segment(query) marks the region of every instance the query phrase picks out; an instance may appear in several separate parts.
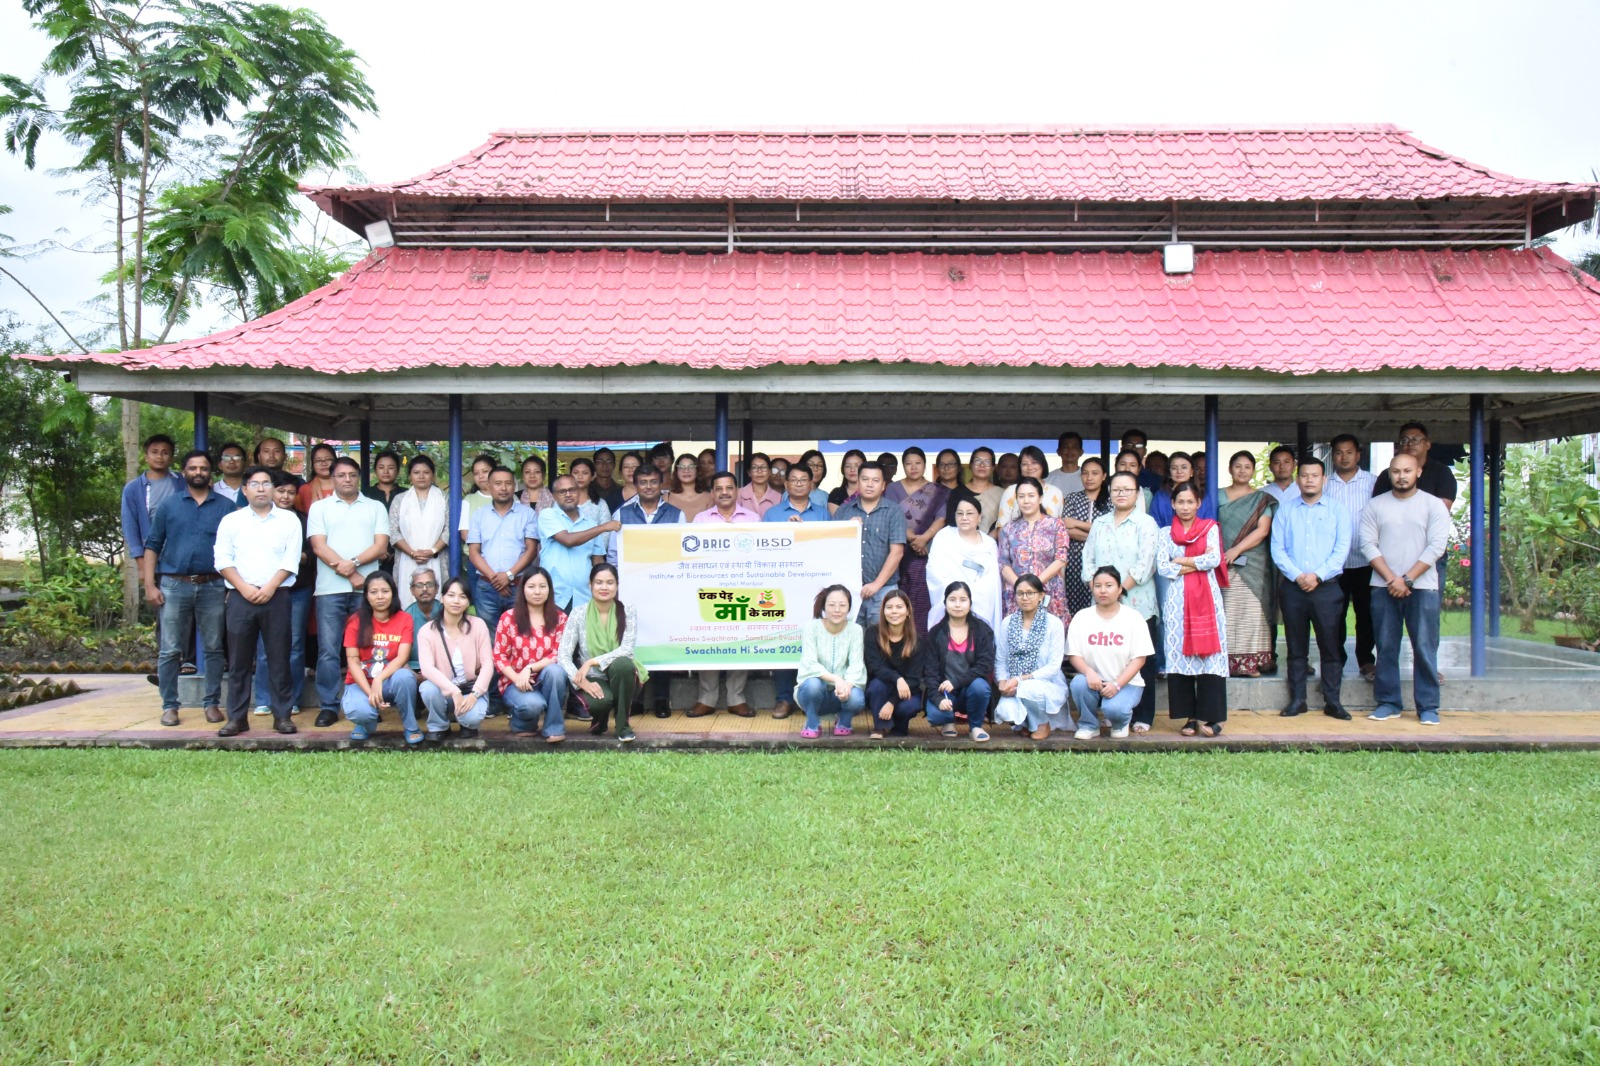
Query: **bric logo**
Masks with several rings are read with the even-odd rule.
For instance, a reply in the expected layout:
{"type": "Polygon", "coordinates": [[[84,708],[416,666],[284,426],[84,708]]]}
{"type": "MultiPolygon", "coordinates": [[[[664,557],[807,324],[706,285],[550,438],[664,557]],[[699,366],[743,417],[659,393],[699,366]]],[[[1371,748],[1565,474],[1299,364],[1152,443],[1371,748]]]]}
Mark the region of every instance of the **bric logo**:
{"type": "Polygon", "coordinates": [[[682,538],[681,547],[684,552],[691,553],[699,551],[702,544],[697,536],[689,535],[682,538]]]}

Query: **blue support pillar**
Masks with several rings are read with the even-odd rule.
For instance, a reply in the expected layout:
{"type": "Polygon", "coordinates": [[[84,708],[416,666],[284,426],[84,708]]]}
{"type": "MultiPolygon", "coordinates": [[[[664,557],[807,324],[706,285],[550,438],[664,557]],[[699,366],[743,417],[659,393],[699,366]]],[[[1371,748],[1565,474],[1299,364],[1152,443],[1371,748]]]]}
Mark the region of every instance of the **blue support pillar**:
{"type": "Polygon", "coordinates": [[[1206,395],[1204,402],[1206,461],[1207,469],[1206,499],[1213,513],[1217,513],[1218,502],[1217,495],[1217,484],[1220,472],[1219,463],[1219,443],[1220,431],[1219,398],[1215,395],[1206,395]]]}
{"type": "Polygon", "coordinates": [[[1484,398],[1481,393],[1470,396],[1470,462],[1469,466],[1471,599],[1470,604],[1471,644],[1471,677],[1483,677],[1486,671],[1485,609],[1486,575],[1486,556],[1484,540],[1485,453],[1484,398]]]}
{"type": "Polygon", "coordinates": [[[1111,424],[1110,419],[1102,418],[1100,427],[1101,449],[1101,457],[1105,464],[1108,477],[1113,471],[1113,465],[1115,457],[1112,451],[1111,424]]]}
{"type": "Polygon", "coordinates": [[[196,449],[209,451],[209,397],[207,392],[194,392],[193,397],[193,431],[194,445],[196,449]]]}
{"type": "Polygon", "coordinates": [[[463,403],[461,394],[449,394],[448,436],[450,480],[448,497],[449,503],[449,571],[452,576],[461,573],[462,542],[458,531],[463,503],[463,490],[464,485],[463,466],[464,461],[462,433],[463,403]]]}
{"type": "Polygon", "coordinates": [[[1300,420],[1297,424],[1297,433],[1296,456],[1297,462],[1311,455],[1311,441],[1308,422],[1300,420]]]}
{"type": "Polygon", "coordinates": [[[371,486],[371,423],[369,418],[363,418],[360,422],[360,456],[361,480],[363,490],[371,486]]]}
{"type": "Polygon", "coordinates": [[[753,418],[745,418],[743,422],[741,459],[742,463],[741,481],[747,481],[749,477],[749,465],[755,449],[754,442],[753,418]]]}
{"type": "Polygon", "coordinates": [[[558,454],[559,448],[557,419],[548,419],[547,424],[547,458],[546,488],[550,485],[559,474],[558,461],[558,454]]]}
{"type": "Polygon", "coordinates": [[[1505,454],[1501,420],[1493,417],[1489,422],[1489,471],[1488,556],[1486,580],[1489,589],[1487,624],[1488,636],[1498,638],[1501,634],[1501,515],[1505,454]]]}
{"type": "Polygon", "coordinates": [[[729,398],[727,393],[717,393],[715,399],[715,449],[717,470],[728,470],[729,446],[729,398]]]}

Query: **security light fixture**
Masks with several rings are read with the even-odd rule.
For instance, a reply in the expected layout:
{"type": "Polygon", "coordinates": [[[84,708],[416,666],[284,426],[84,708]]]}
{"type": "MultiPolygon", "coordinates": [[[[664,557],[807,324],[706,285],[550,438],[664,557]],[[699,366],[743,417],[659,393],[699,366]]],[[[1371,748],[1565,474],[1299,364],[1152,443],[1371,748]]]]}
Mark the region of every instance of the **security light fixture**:
{"type": "Polygon", "coordinates": [[[1194,245],[1186,244],[1166,244],[1163,249],[1163,265],[1165,273],[1170,275],[1177,274],[1191,274],[1194,269],[1194,245]]]}
{"type": "Polygon", "coordinates": [[[387,220],[380,220],[369,224],[365,228],[366,238],[370,246],[374,249],[394,247],[395,242],[392,230],[387,220]]]}

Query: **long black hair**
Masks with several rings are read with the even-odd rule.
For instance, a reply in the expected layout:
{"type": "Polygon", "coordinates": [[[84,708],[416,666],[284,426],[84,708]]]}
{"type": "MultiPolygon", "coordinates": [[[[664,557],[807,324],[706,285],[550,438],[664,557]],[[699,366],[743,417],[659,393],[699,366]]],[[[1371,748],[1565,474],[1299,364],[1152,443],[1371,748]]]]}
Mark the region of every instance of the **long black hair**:
{"type": "MultiPolygon", "coordinates": [[[[444,596],[453,586],[459,586],[463,594],[468,600],[467,610],[471,609],[473,605],[471,589],[463,576],[459,575],[448,578],[438,592],[438,601],[442,604],[444,596]]],[[[444,634],[444,612],[441,608],[439,615],[429,623],[442,638],[444,634]]],[[[464,634],[470,632],[470,623],[464,611],[460,625],[460,632],[464,634]]]]}
{"type": "Polygon", "coordinates": [[[626,611],[620,596],[620,580],[617,568],[609,562],[601,561],[592,567],[589,577],[589,581],[592,587],[594,579],[603,572],[609,572],[619,585],[619,593],[617,598],[613,601],[617,619],[617,627],[616,636],[620,643],[626,628],[626,611]]]}
{"type": "Polygon", "coordinates": [[[391,594],[390,618],[401,612],[396,582],[391,574],[383,570],[378,570],[366,576],[357,610],[358,620],[358,646],[365,647],[372,643],[374,635],[374,619],[369,594],[374,581],[378,581],[388,586],[391,594]]]}

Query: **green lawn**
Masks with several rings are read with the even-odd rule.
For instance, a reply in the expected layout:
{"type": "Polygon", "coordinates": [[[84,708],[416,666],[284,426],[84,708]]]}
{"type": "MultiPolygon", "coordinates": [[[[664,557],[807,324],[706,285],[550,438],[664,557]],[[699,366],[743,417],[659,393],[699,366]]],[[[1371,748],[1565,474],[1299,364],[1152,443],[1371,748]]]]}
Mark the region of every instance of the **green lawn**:
{"type": "Polygon", "coordinates": [[[0,800],[9,822],[0,847],[0,1063],[834,1063],[1593,1062],[1600,1056],[1600,755],[1251,754],[1118,755],[881,753],[484,755],[393,753],[318,755],[59,750],[0,752],[0,800]]]}

